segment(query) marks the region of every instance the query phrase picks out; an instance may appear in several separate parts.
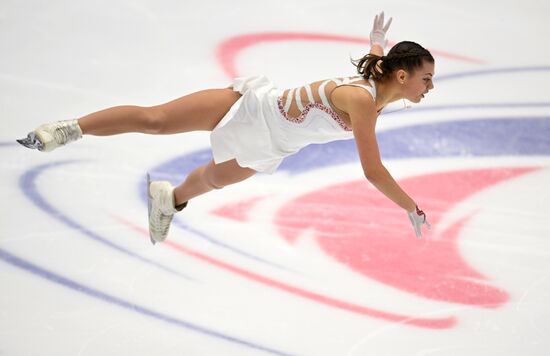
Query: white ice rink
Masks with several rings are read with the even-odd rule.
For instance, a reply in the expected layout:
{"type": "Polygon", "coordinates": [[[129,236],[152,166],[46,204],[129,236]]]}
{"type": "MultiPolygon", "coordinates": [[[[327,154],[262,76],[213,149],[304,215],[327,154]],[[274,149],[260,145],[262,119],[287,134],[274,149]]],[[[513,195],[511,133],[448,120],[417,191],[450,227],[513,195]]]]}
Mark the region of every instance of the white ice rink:
{"type": "Polygon", "coordinates": [[[34,355],[174,355],[427,356],[516,355],[545,356],[550,354],[550,50],[549,1],[284,1],[10,1],[0,0],[0,193],[0,356],[34,355]],[[368,36],[373,16],[381,9],[394,18],[389,34],[390,44],[410,39],[430,49],[436,58],[435,90],[413,108],[381,116],[377,135],[386,166],[427,213],[434,228],[421,240],[415,238],[406,215],[364,181],[352,140],[308,147],[286,161],[275,175],[264,175],[193,200],[175,220],[167,243],[152,246],[147,235],[147,209],[144,199],[145,173],[177,183],[194,167],[211,159],[207,132],[168,136],[126,135],[104,138],[90,137],[48,154],[25,149],[14,142],[43,122],[78,117],[107,107],[125,104],[156,105],[200,89],[228,86],[234,76],[264,74],[284,89],[318,79],[355,74],[348,58],[361,56],[369,49],[368,36]]]}

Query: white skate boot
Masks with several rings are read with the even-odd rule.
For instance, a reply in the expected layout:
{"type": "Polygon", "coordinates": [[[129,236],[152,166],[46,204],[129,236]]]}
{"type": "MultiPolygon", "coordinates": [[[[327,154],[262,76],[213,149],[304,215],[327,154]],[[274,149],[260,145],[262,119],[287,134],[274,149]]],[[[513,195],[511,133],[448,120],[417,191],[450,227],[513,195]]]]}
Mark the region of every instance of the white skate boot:
{"type": "Polygon", "coordinates": [[[78,120],[74,119],[75,120],[69,120],[59,121],[42,125],[33,131],[29,133],[27,137],[22,139],[18,139],[17,142],[26,147],[32,149],[37,149],[41,151],[47,152],[71,142],[78,140],[82,137],[82,132],[78,123],[78,120]]]}
{"type": "Polygon", "coordinates": [[[150,239],[153,244],[164,241],[167,237],[170,225],[174,214],[186,207],[187,202],[176,207],[175,205],[174,188],[168,181],[151,181],[149,174],[147,174],[148,190],[148,204],[149,226],[150,239]]]}

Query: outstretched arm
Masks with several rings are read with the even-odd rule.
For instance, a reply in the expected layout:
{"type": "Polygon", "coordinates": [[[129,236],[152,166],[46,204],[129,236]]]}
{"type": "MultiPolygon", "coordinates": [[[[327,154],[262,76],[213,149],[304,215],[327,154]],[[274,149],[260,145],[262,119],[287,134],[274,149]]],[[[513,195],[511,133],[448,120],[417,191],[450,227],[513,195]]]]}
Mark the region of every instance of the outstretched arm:
{"type": "Polygon", "coordinates": [[[382,163],[375,133],[375,128],[378,115],[373,101],[364,95],[355,92],[355,89],[351,95],[350,101],[351,107],[348,107],[357,148],[365,177],[381,192],[399,206],[408,212],[415,210],[416,204],[412,198],[401,188],[382,163]]]}
{"type": "Polygon", "coordinates": [[[417,237],[422,237],[421,227],[424,223],[429,229],[430,226],[426,219],[426,215],[418,207],[414,200],[402,189],[382,163],[375,133],[375,128],[378,115],[374,101],[356,88],[348,87],[339,90],[346,90],[346,93],[341,92],[340,98],[343,102],[342,108],[346,110],[350,116],[357,148],[364,173],[365,176],[373,186],[396,204],[406,211],[415,231],[417,237]]]}

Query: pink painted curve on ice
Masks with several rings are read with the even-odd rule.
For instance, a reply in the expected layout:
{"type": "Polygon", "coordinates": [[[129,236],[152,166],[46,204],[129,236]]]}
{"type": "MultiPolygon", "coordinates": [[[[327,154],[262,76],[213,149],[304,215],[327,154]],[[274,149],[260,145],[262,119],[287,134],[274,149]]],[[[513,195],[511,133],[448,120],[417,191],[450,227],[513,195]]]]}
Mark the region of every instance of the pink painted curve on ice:
{"type": "MultiPolygon", "coordinates": [[[[238,71],[235,64],[237,56],[245,49],[263,43],[289,41],[315,41],[338,42],[369,45],[369,39],[361,37],[316,33],[288,32],[265,32],[263,33],[255,33],[239,35],[229,38],[223,41],[217,46],[216,55],[219,63],[226,75],[230,78],[238,77],[238,71]]],[[[482,60],[457,54],[442,51],[438,50],[430,49],[431,53],[436,57],[438,56],[450,59],[478,64],[484,64],[482,60]]],[[[390,47],[396,43],[390,42],[390,47]]]]}
{"type": "MultiPolygon", "coordinates": [[[[434,329],[440,329],[449,328],[455,325],[456,321],[454,317],[437,318],[424,318],[401,315],[365,307],[301,288],[246,270],[242,268],[217,259],[200,252],[191,249],[173,241],[165,241],[162,245],[166,246],[179,252],[226,271],[266,286],[328,306],[367,316],[385,320],[393,322],[406,324],[418,327],[434,329]]],[[[113,216],[118,222],[139,233],[149,239],[149,235],[147,230],[119,216],[113,216]]]]}

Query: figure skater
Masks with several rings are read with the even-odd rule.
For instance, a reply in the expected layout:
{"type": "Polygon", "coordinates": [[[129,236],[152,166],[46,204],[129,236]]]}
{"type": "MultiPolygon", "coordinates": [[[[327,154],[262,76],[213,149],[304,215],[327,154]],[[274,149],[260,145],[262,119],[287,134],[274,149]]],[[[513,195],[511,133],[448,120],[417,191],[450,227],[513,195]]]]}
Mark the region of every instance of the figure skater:
{"type": "Polygon", "coordinates": [[[297,88],[286,90],[277,89],[265,76],[236,78],[231,87],[199,91],[161,105],[149,107],[129,106],[117,106],[87,115],[79,119],[60,121],[40,126],[18,142],[27,147],[46,152],[80,139],[84,135],[107,136],[130,132],[153,134],[173,134],[201,130],[211,131],[210,137],[213,160],[191,172],[179,186],[174,187],[167,181],[148,181],[149,215],[149,230],[152,243],[165,241],[174,214],[186,207],[189,200],[203,194],[247,179],[257,172],[273,173],[284,158],[311,144],[354,138],[365,177],[382,193],[406,211],[417,236],[422,237],[421,225],[430,226],[425,215],[410,196],[401,188],[382,163],[375,133],[377,118],[387,104],[404,98],[417,104],[433,87],[434,59],[428,50],[413,42],[406,41],[398,43],[384,56],[384,49],[387,45],[386,34],[392,19],[384,23],[384,12],[375,17],[370,37],[370,53],[352,62],[358,71],[358,76],[322,80],[297,88]]]}

